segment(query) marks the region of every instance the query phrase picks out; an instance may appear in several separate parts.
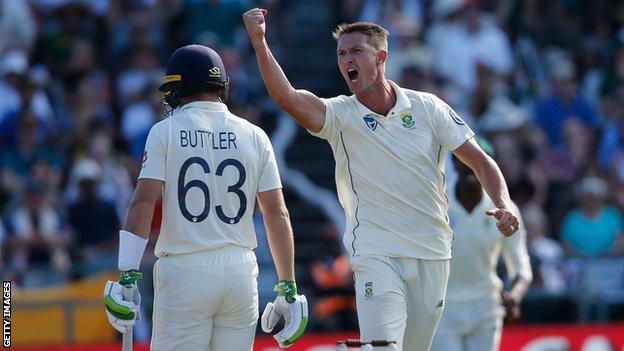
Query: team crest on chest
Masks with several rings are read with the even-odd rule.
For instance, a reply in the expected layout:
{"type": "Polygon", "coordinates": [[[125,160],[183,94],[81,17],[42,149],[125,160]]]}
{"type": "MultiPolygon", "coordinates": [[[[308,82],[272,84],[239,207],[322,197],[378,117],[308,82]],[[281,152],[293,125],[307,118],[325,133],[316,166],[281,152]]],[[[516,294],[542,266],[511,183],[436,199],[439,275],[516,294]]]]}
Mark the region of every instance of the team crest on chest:
{"type": "Polygon", "coordinates": [[[403,123],[402,124],[403,128],[410,129],[414,127],[415,123],[410,111],[406,111],[406,112],[401,113],[401,119],[403,123]]]}
{"type": "Polygon", "coordinates": [[[364,116],[363,119],[365,123],[370,129],[374,131],[377,127],[378,123],[370,114],[368,114],[364,116]]]}

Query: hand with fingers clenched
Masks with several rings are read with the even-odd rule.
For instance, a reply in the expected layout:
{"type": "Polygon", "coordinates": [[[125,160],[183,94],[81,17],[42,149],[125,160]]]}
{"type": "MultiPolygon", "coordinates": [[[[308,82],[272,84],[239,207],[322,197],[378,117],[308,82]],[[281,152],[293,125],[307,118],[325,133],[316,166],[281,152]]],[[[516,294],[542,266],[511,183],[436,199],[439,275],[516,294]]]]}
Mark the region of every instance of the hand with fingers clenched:
{"type": "Polygon", "coordinates": [[[494,217],[497,221],[497,225],[498,229],[504,236],[508,237],[514,234],[519,228],[519,222],[518,217],[506,208],[496,208],[494,209],[490,209],[485,212],[486,215],[494,217]]]}
{"type": "Polygon", "coordinates": [[[266,25],[265,15],[267,14],[267,10],[258,8],[253,9],[249,10],[243,14],[243,18],[245,26],[252,43],[263,40],[265,35],[266,25]]]}

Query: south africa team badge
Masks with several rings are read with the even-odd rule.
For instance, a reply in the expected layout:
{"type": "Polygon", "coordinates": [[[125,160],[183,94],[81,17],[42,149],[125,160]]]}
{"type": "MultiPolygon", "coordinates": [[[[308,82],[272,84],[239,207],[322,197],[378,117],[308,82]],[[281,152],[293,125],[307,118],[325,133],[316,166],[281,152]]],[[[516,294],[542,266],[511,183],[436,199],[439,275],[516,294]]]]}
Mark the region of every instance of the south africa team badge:
{"type": "Polygon", "coordinates": [[[366,282],[365,285],[364,296],[367,297],[371,297],[373,294],[373,282],[366,282]]]}
{"type": "Polygon", "coordinates": [[[403,112],[401,115],[401,119],[403,123],[403,125],[402,123],[403,128],[410,129],[414,127],[415,122],[410,112],[408,110],[407,112],[403,112]]]}

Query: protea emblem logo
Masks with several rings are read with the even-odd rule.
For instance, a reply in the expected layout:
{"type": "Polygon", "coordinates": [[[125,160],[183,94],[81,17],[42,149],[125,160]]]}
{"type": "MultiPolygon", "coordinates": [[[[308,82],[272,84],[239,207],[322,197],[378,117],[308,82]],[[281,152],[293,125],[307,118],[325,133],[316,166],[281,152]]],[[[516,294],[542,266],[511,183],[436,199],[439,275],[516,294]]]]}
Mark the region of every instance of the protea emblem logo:
{"type": "Polygon", "coordinates": [[[363,119],[364,121],[369,128],[374,131],[376,128],[378,124],[378,122],[369,114],[368,114],[363,117],[363,119]]]}
{"type": "Polygon", "coordinates": [[[401,119],[403,123],[402,126],[405,128],[411,128],[413,127],[415,123],[412,116],[409,112],[406,112],[401,115],[401,119]]]}
{"type": "Polygon", "coordinates": [[[364,293],[365,297],[371,297],[373,294],[373,282],[366,282],[365,285],[365,289],[364,293]]]}
{"type": "Polygon", "coordinates": [[[214,67],[209,70],[209,73],[210,71],[211,75],[216,76],[220,75],[220,69],[218,67],[214,67]]]}

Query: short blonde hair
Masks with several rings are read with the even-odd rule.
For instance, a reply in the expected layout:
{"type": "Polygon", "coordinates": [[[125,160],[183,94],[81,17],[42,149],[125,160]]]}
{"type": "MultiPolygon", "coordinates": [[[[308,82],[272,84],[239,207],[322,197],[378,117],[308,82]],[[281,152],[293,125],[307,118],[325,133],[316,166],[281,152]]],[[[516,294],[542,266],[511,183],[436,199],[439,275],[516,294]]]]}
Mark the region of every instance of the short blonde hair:
{"type": "Polygon", "coordinates": [[[387,42],[387,38],[389,35],[389,31],[381,26],[377,24],[369,22],[357,22],[348,24],[346,23],[339,24],[332,33],[332,35],[335,40],[339,40],[342,35],[350,33],[360,33],[367,36],[370,44],[377,50],[387,50],[388,45],[387,42]]]}

